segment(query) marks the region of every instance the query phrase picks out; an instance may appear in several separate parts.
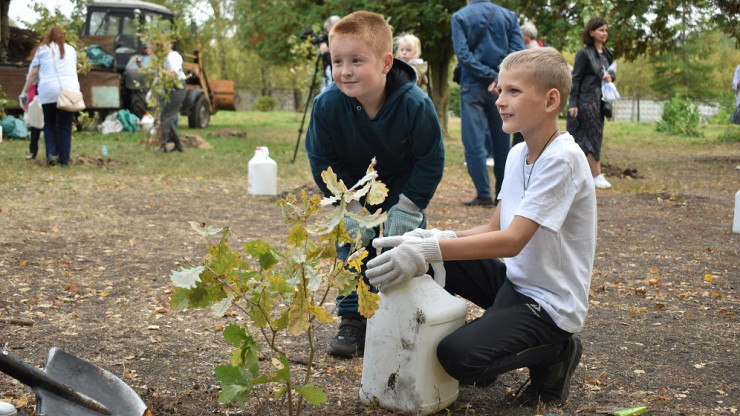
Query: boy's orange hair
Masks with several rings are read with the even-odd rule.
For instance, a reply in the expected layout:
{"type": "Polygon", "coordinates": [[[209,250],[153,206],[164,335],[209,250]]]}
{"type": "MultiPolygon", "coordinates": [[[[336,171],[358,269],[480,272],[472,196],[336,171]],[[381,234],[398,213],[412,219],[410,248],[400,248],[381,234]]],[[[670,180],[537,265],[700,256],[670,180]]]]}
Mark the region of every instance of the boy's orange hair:
{"type": "Polygon", "coordinates": [[[381,57],[388,53],[393,53],[393,41],[392,30],[390,26],[382,16],[368,11],[359,11],[350,14],[340,20],[332,29],[329,35],[329,43],[338,36],[353,36],[367,43],[377,56],[381,57]]]}

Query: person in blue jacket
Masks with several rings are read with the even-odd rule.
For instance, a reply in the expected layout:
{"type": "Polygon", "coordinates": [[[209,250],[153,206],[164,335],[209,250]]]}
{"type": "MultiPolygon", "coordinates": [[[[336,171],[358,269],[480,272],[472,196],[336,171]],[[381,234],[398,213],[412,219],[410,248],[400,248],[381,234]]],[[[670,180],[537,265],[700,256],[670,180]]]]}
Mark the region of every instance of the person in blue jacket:
{"type": "MultiPolygon", "coordinates": [[[[363,177],[373,158],[377,160],[375,168],[381,181],[387,185],[389,193],[382,206],[366,206],[372,213],[380,207],[390,215],[383,227],[385,235],[398,235],[426,225],[424,210],[430,202],[443,175],[444,163],[443,134],[431,99],[416,84],[416,73],[408,64],[393,58],[393,38],[391,28],[383,17],[372,12],[360,11],[346,16],[334,26],[329,35],[333,84],[315,98],[306,138],[306,148],[314,180],[324,194],[331,195],[320,174],[330,167],[347,186],[352,186],[363,177]]],[[[366,320],[358,313],[357,296],[353,294],[337,298],[337,313],[341,318],[338,333],[327,349],[328,354],[346,358],[363,355],[366,320]]],[[[376,256],[370,240],[378,230],[360,230],[356,220],[345,217],[345,227],[354,238],[359,231],[369,254],[367,260],[376,256]]],[[[346,258],[351,248],[347,245],[338,248],[339,258],[346,258]]],[[[360,212],[364,200],[347,206],[351,211],[360,212]]]]}
{"type": "Polygon", "coordinates": [[[461,133],[468,172],[476,191],[476,197],[462,203],[466,206],[475,206],[494,207],[504,179],[507,156],[510,149],[510,135],[503,131],[501,117],[495,105],[497,97],[497,84],[500,64],[508,54],[524,49],[518,18],[514,12],[492,3],[488,0],[468,0],[468,4],[452,15],[451,26],[454,50],[461,70],[460,84],[461,104],[461,133]],[[489,171],[487,165],[487,154],[490,148],[493,158],[493,171],[495,178],[495,194],[492,195],[489,171]]]}

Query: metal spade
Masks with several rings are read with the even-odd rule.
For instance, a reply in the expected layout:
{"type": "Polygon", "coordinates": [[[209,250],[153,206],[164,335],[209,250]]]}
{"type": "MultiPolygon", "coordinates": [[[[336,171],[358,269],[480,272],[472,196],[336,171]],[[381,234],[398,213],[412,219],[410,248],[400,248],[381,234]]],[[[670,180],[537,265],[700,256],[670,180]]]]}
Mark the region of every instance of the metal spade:
{"type": "Polygon", "coordinates": [[[0,352],[0,370],[32,388],[37,398],[36,416],[98,416],[102,415],[123,416],[150,416],[151,412],[143,401],[131,387],[109,372],[89,362],[54,347],[50,351],[43,371],[18,359],[6,351],[0,352]]]}

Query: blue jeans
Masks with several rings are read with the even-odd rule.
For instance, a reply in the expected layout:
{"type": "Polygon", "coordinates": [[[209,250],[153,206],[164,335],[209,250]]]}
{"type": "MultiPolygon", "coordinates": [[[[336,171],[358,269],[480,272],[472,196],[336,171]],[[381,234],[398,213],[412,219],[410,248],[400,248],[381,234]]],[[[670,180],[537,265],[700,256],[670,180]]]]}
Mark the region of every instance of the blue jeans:
{"type": "Polygon", "coordinates": [[[482,84],[467,84],[461,86],[461,117],[462,139],[468,172],[476,189],[477,197],[481,199],[492,198],[489,172],[486,163],[487,150],[486,141],[490,140],[494,161],[495,189],[495,195],[499,194],[503,180],[506,160],[510,147],[510,136],[502,131],[502,121],[495,104],[497,97],[487,91],[487,86],[482,84]]]}
{"type": "MultiPolygon", "coordinates": [[[[337,315],[341,317],[346,314],[358,314],[358,297],[355,291],[346,296],[336,296],[337,311],[337,315]]],[[[377,253],[375,248],[370,245],[366,248],[368,251],[368,256],[366,257],[362,266],[361,275],[365,282],[369,286],[369,282],[365,276],[366,266],[367,262],[376,257],[377,253]]],[[[346,244],[337,247],[337,257],[341,260],[346,260],[350,251],[350,245],[346,244]]],[[[426,216],[423,209],[422,211],[423,218],[419,228],[426,228],[427,224],[426,216]]],[[[371,291],[377,294],[377,290],[374,286],[370,285],[371,291]]],[[[376,235],[378,235],[379,229],[375,228],[376,235]]]]}
{"type": "Polygon", "coordinates": [[[42,104],[44,116],[44,134],[47,160],[51,160],[53,156],[59,156],[59,161],[62,166],[68,166],[71,149],[71,135],[72,125],[75,113],[57,109],[56,103],[42,104]]]}

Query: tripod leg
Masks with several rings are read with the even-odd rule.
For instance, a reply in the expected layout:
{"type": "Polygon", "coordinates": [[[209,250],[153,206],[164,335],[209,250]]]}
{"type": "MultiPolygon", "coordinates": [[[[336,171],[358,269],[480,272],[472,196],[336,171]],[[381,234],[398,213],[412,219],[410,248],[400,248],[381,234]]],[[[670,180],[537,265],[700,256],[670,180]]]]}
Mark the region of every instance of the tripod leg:
{"type": "Polygon", "coordinates": [[[316,76],[318,72],[322,58],[321,53],[318,53],[316,62],[315,63],[315,69],[313,74],[312,81],[309,91],[308,97],[307,97],[301,124],[298,131],[298,136],[295,148],[293,157],[291,163],[295,162],[304,126],[307,113],[312,96],[315,88],[316,82],[316,76]]]}

